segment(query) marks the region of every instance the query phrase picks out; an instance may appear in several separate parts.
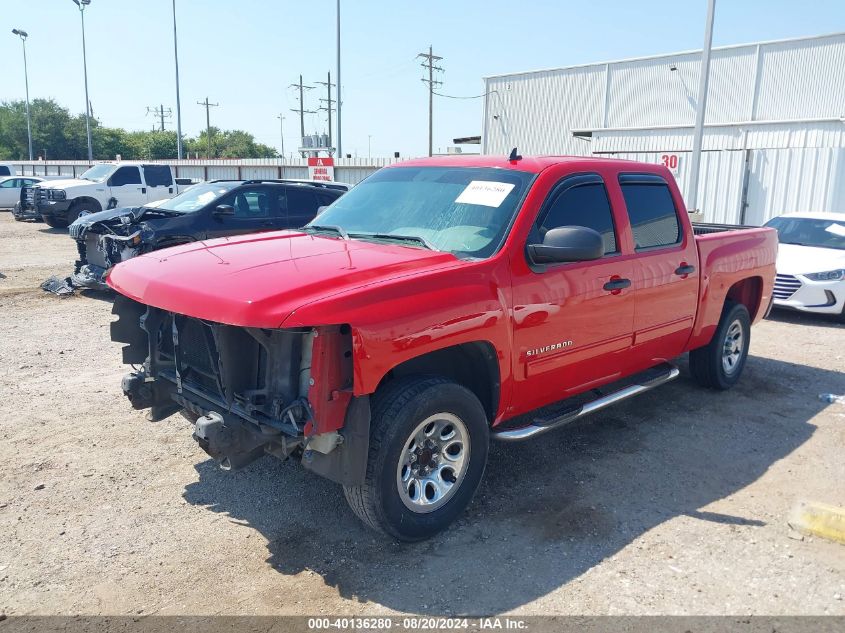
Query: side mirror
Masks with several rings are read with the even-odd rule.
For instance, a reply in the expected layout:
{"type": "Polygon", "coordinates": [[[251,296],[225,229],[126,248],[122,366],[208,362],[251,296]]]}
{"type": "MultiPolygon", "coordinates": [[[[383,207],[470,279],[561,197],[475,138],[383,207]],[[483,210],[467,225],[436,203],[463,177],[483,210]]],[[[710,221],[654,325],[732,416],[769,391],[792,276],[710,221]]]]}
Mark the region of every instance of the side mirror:
{"type": "Polygon", "coordinates": [[[214,210],[212,214],[216,217],[229,216],[234,216],[235,212],[233,205],[218,205],[214,210]]]}
{"type": "Polygon", "coordinates": [[[559,263],[594,260],[599,259],[604,255],[604,246],[602,236],[596,231],[587,227],[577,226],[566,226],[550,229],[545,235],[542,244],[530,244],[527,248],[528,254],[533,263],[540,264],[559,263]]]}

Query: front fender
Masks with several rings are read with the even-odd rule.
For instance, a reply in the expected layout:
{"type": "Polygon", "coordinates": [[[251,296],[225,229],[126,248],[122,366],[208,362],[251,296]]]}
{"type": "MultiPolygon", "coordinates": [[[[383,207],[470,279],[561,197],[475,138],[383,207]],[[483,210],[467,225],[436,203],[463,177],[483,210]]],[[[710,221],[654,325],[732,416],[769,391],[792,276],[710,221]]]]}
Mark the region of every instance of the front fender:
{"type": "Polygon", "coordinates": [[[437,271],[376,284],[316,301],[294,311],[280,327],[310,327],[333,324],[347,324],[351,326],[353,359],[353,393],[357,396],[373,393],[385,375],[393,368],[409,360],[447,347],[480,341],[489,341],[497,351],[502,387],[503,402],[512,375],[510,354],[501,350],[511,350],[510,301],[510,275],[505,263],[487,260],[468,264],[460,268],[437,271]]]}

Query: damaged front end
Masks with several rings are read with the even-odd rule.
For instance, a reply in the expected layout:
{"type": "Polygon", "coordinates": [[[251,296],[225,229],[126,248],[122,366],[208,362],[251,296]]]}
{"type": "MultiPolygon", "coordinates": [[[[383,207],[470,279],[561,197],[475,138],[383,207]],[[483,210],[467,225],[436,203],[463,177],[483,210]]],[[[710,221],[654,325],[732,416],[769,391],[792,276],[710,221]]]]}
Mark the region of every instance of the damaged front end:
{"type": "Polygon", "coordinates": [[[121,216],[118,222],[86,224],[82,222],[72,224],[69,230],[71,236],[76,240],[79,257],[75,263],[74,272],[71,276],[72,283],[79,287],[101,290],[110,290],[105,281],[108,270],[118,263],[135,257],[144,252],[144,245],[149,231],[144,224],[130,224],[131,216],[121,216]]]}
{"type": "Polygon", "coordinates": [[[123,363],[141,366],[123,378],[123,390],[135,409],[150,409],[148,419],[155,422],[180,411],[194,422],[193,437],[205,451],[225,469],[237,469],[268,453],[283,459],[297,455],[305,467],[348,486],[364,480],[369,432],[369,400],[352,396],[351,334],[347,326],[289,329],[249,328],[216,323],[149,307],[118,294],[112,311],[119,317],[111,326],[111,340],[123,343],[123,363]]]}

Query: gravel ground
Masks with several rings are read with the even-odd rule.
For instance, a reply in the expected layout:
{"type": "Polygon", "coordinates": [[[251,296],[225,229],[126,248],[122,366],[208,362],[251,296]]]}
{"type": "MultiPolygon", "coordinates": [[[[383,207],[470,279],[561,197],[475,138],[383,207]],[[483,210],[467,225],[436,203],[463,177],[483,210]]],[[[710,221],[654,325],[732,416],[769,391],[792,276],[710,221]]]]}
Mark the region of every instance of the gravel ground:
{"type": "Polygon", "coordinates": [[[121,396],[119,347],[109,342],[110,299],[102,294],[58,299],[37,288],[49,274],[69,274],[76,248],[63,231],[13,221],[9,213],[0,213],[0,459],[6,465],[0,486],[0,614],[278,614],[489,613],[544,614],[845,614],[845,546],[791,534],[785,519],[799,499],[845,505],[845,406],[820,402],[819,393],[845,394],[845,327],[825,319],[779,314],[754,328],[751,354],[740,386],[725,394],[701,390],[684,373],[677,381],[533,443],[494,446],[483,486],[468,512],[448,533],[418,545],[399,545],[365,530],[346,506],[340,488],[292,464],[266,458],[235,474],[221,472],[192,441],[189,425],[179,416],[151,424],[121,396]]]}

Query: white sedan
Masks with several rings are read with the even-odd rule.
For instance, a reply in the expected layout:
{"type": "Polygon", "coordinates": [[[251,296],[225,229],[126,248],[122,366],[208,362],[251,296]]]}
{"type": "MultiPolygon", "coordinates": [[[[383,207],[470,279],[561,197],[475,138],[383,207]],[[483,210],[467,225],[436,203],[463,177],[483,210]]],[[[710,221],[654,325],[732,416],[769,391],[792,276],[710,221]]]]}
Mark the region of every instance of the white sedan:
{"type": "Polygon", "coordinates": [[[18,201],[19,201],[22,187],[30,186],[44,180],[42,178],[30,176],[9,176],[0,178],[0,209],[8,209],[13,208],[18,201]]]}
{"type": "Polygon", "coordinates": [[[777,274],[774,289],[774,305],[809,312],[837,315],[845,321],[845,213],[798,213],[778,216],[765,225],[778,230],[779,246],[777,261],[777,274]]]}

